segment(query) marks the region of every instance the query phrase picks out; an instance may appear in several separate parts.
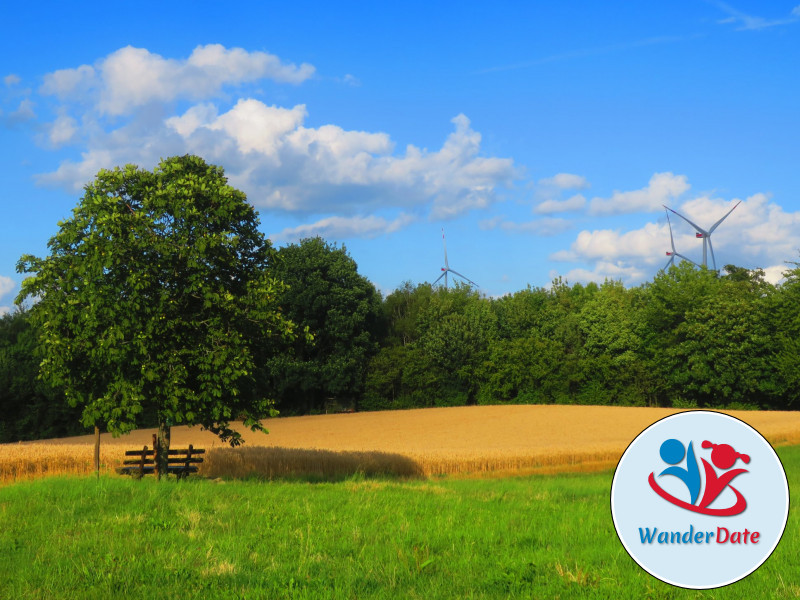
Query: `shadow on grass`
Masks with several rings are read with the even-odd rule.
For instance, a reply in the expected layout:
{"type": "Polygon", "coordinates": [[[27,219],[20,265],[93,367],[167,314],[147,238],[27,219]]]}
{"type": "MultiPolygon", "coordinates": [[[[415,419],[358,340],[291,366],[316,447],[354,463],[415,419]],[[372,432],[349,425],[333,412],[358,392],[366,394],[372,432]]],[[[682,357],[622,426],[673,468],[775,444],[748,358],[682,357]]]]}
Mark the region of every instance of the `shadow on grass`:
{"type": "Polygon", "coordinates": [[[425,477],[422,468],[411,458],[398,454],[375,451],[338,451],[273,447],[241,447],[237,448],[215,448],[209,449],[198,474],[207,478],[242,479],[256,478],[263,479],[299,480],[311,482],[332,482],[350,479],[355,476],[368,478],[381,477],[418,478],[425,477]]]}

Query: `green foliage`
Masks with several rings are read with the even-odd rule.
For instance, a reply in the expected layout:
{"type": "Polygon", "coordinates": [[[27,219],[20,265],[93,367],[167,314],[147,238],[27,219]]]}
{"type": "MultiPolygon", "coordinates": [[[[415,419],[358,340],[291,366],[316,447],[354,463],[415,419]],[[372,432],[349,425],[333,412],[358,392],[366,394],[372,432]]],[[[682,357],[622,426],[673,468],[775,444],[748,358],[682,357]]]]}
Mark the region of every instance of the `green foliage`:
{"type": "Polygon", "coordinates": [[[26,311],[19,311],[0,317],[0,443],[83,434],[87,432],[80,424],[80,410],[68,406],[59,392],[38,379],[39,361],[36,353],[38,332],[32,327],[26,311]]]}
{"type": "Polygon", "coordinates": [[[17,270],[34,274],[23,282],[18,301],[37,299],[30,312],[32,323],[39,328],[42,352],[41,375],[51,385],[63,390],[70,405],[83,407],[83,425],[104,424],[113,434],[131,431],[153,416],[163,425],[200,424],[236,445],[242,438],[228,427],[230,419],[243,418],[252,429],[263,429],[258,420],[270,414],[271,404],[257,390],[253,370],[274,343],[292,337],[292,324],[279,312],[276,300],[283,286],[269,273],[274,252],[257,228],[258,217],[241,192],[227,185],[223,170],[191,155],[163,160],[152,173],[132,165],[100,173],[87,187],[79,204],[49,243],[49,257],[23,256],[17,270]]]}
{"type": "Polygon", "coordinates": [[[789,408],[800,396],[800,264],[788,272],[788,281],[778,288],[764,281],[764,273],[727,265],[725,277],[685,262],[657,275],[648,285],[627,289],[619,282],[570,286],[559,278],[548,288],[531,288],[497,299],[483,298],[466,286],[448,290],[407,284],[388,296],[384,305],[390,328],[382,349],[370,364],[363,407],[371,409],[445,405],[456,403],[546,403],[611,404],[635,406],[789,408]]]}
{"type": "Polygon", "coordinates": [[[285,412],[320,411],[327,400],[336,401],[339,405],[355,404],[362,395],[367,362],[378,349],[379,339],[385,334],[380,296],[373,285],[357,272],[357,266],[344,247],[338,248],[317,237],[302,240],[299,244],[291,244],[277,251],[274,274],[287,285],[278,293],[278,300],[288,318],[312,334],[314,339],[298,338],[265,363],[265,374],[276,390],[278,405],[285,412]]]}

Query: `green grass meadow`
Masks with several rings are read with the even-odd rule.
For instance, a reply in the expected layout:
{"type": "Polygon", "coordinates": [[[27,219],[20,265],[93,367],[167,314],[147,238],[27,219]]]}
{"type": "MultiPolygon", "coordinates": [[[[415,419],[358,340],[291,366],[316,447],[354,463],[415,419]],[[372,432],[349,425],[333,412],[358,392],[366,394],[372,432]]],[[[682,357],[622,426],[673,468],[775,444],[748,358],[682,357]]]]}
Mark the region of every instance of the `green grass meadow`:
{"type": "MultiPolygon", "coordinates": [[[[692,591],[671,587],[646,574],[626,554],[614,532],[608,503],[612,472],[590,474],[490,479],[397,480],[353,478],[339,482],[257,481],[214,481],[195,478],[183,482],[105,478],[52,478],[0,487],[0,598],[100,598],[180,599],[341,598],[800,598],[800,537],[794,509],[780,545],[764,565],[742,581],[718,590],[692,591]]],[[[779,450],[793,490],[800,476],[800,446],[779,450]]]]}

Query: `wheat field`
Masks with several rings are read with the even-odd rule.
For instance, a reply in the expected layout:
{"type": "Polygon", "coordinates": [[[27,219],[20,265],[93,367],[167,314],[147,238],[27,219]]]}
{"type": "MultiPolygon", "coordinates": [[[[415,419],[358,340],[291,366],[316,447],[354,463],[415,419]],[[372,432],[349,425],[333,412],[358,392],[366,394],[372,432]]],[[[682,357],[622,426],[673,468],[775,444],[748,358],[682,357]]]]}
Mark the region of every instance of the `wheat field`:
{"type": "MultiPolygon", "coordinates": [[[[208,450],[199,474],[208,477],[243,477],[253,475],[269,478],[293,476],[331,478],[360,472],[366,475],[387,474],[414,477],[445,475],[479,476],[542,472],[590,471],[612,467],[635,436],[653,422],[680,411],[673,409],[595,406],[517,405],[439,408],[280,418],[266,421],[270,434],[255,433],[237,425],[247,444],[235,449],[222,444],[214,435],[197,427],[176,427],[172,429],[172,447],[202,446],[208,450]]],[[[0,445],[0,483],[55,474],[92,472],[93,435],[52,440],[0,445]]],[[[723,411],[752,425],[774,445],[800,444],[800,412],[723,411]]],[[[140,430],[116,439],[105,433],[101,437],[101,471],[113,472],[122,463],[124,450],[152,446],[153,430],[140,430]]]]}

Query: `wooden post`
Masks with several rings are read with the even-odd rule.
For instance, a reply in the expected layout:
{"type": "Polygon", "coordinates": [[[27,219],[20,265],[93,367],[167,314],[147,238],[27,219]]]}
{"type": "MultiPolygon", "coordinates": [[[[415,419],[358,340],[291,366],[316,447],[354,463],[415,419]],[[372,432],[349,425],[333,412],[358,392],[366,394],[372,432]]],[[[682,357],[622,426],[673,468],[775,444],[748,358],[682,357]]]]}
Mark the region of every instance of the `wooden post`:
{"type": "Polygon", "coordinates": [[[99,426],[95,425],[94,430],[95,437],[94,454],[94,467],[97,479],[99,479],[100,462],[100,431],[99,426]]]}
{"type": "Polygon", "coordinates": [[[161,476],[161,468],[159,460],[160,456],[160,448],[158,442],[157,434],[153,434],[152,439],[153,443],[154,455],[154,473],[159,480],[161,476]]]}
{"type": "Polygon", "coordinates": [[[140,463],[140,472],[139,474],[141,479],[144,475],[144,471],[145,461],[147,453],[147,445],[144,445],[142,453],[140,463]]]}

